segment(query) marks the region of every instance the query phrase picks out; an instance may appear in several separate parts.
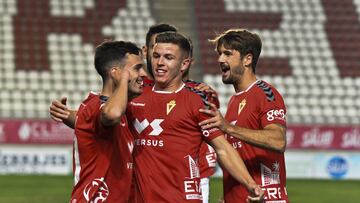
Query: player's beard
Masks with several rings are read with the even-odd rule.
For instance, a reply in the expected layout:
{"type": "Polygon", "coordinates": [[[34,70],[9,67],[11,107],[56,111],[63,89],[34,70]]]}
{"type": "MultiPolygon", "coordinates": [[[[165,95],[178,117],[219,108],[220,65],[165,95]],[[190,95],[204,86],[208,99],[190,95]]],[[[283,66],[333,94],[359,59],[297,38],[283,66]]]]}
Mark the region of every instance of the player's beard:
{"type": "Polygon", "coordinates": [[[232,68],[230,66],[229,74],[228,76],[224,78],[223,76],[222,80],[225,85],[226,84],[232,84],[237,83],[237,81],[241,79],[244,74],[245,70],[245,68],[241,66],[232,68]]]}

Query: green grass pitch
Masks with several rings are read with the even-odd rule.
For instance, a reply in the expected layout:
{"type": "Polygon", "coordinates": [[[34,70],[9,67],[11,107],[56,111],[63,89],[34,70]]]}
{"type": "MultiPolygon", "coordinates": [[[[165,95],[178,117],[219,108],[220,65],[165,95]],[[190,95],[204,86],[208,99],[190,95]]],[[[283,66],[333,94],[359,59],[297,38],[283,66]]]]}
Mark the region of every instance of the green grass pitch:
{"type": "MultiPolygon", "coordinates": [[[[72,176],[56,176],[34,175],[29,176],[7,175],[0,175],[0,202],[23,203],[62,203],[69,202],[69,199],[72,186],[72,176]]],[[[287,186],[288,194],[292,203],[355,203],[360,202],[360,181],[350,180],[330,181],[332,180],[301,180],[289,179],[287,186]]],[[[211,196],[210,197],[211,203],[216,203],[218,199],[222,196],[222,186],[221,179],[217,178],[213,178],[211,181],[210,192],[211,196]]]]}

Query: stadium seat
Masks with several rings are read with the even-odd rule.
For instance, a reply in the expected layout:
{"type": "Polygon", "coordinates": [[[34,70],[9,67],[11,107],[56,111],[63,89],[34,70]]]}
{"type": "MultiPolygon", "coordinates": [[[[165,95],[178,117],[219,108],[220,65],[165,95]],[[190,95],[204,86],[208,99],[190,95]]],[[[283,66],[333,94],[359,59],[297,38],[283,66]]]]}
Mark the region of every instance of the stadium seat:
{"type": "MultiPolygon", "coordinates": [[[[199,48],[201,57],[199,63],[203,67],[204,81],[218,90],[221,103],[221,109],[225,110],[229,98],[234,94],[232,86],[223,85],[216,60],[217,55],[208,41],[218,33],[232,27],[242,27],[259,33],[263,42],[263,48],[257,71],[260,78],[274,85],[283,95],[288,108],[288,123],[302,123],[333,124],[347,121],[351,124],[358,124],[359,120],[360,99],[359,58],[357,54],[360,50],[359,44],[353,41],[359,41],[360,22],[360,0],[338,2],[334,0],[311,1],[303,0],[296,1],[256,0],[196,0],[194,4],[196,18],[194,22],[198,36],[199,48]],[[339,113],[342,107],[345,113],[339,113]]],[[[47,102],[65,95],[70,95],[69,104],[76,107],[90,90],[99,91],[101,83],[93,68],[93,56],[94,46],[106,38],[132,40],[141,45],[145,43],[145,34],[149,26],[155,23],[150,6],[151,1],[143,0],[128,1],[109,0],[102,6],[98,5],[99,0],[64,1],[56,0],[41,0],[31,3],[24,1],[2,1],[0,7],[0,86],[2,94],[9,95],[2,97],[0,112],[1,117],[17,115],[22,118],[43,118],[49,116],[44,114],[48,105],[38,101],[36,96],[39,91],[45,93],[45,98],[41,97],[47,102]],[[13,101],[13,97],[19,98],[24,107],[13,101]],[[14,91],[21,92],[20,96],[12,96],[14,91]],[[91,12],[97,7],[97,17],[91,12]],[[39,37],[47,33],[44,41],[39,37]],[[38,17],[48,12],[48,17],[38,17]],[[18,17],[30,14],[32,17],[18,17]],[[33,49],[31,53],[26,51],[33,49]]]]}
{"type": "Polygon", "coordinates": [[[32,3],[25,1],[0,1],[0,12],[0,70],[1,78],[0,85],[2,94],[9,95],[2,98],[0,109],[0,117],[31,118],[48,118],[48,107],[51,100],[65,95],[69,97],[69,105],[77,108],[79,103],[85,98],[90,90],[99,91],[101,87],[100,77],[96,74],[93,64],[93,57],[94,47],[105,39],[113,39],[134,41],[140,45],[145,44],[145,34],[149,26],[155,23],[147,0],[128,1],[122,0],[111,0],[99,4],[100,0],[63,1],[57,0],[40,0],[32,3]],[[44,41],[40,40],[44,35],[44,41]]]}
{"type": "MultiPolygon", "coordinates": [[[[360,20],[357,16],[354,21],[354,9],[359,14],[360,1],[354,1],[355,7],[349,3],[350,1],[343,2],[331,1],[265,1],[261,0],[249,1],[234,0],[216,1],[199,0],[196,4],[196,10],[199,36],[202,55],[202,62],[204,70],[207,74],[204,80],[211,85],[216,85],[211,77],[217,78],[217,72],[211,67],[216,67],[216,55],[211,52],[211,47],[206,44],[208,39],[214,38],[216,32],[220,32],[229,28],[243,27],[260,34],[263,42],[263,52],[257,70],[259,77],[272,84],[282,93],[288,108],[288,123],[323,124],[331,124],[342,123],[357,124],[360,114],[346,113],[350,109],[360,109],[360,102],[351,102],[359,92],[355,81],[359,81],[359,71],[358,59],[354,60],[352,56],[360,50],[354,41],[359,36],[357,31],[355,35],[345,31],[356,30],[360,20]],[[286,69],[278,68],[287,64],[290,71],[286,69]],[[342,32],[332,32],[331,29],[338,29],[342,32]],[[340,23],[327,24],[329,20],[340,23]],[[286,62],[278,64],[280,58],[286,62]],[[333,46],[341,52],[334,52],[333,46]],[[280,16],[280,21],[276,19],[276,15],[280,16]],[[233,17],[233,21],[229,21],[229,16],[233,17]],[[216,12],[216,17],[209,15],[216,12]],[[267,62],[260,62],[266,57],[267,62]],[[267,16],[265,21],[261,15],[267,16]],[[245,17],[253,15],[250,19],[245,17]],[[268,70],[265,74],[261,71],[268,70]],[[235,16],[241,16],[238,20],[235,16]],[[241,20],[246,18],[247,22],[241,20]],[[265,26],[262,22],[266,22],[265,26]]],[[[220,92],[220,97],[231,93],[225,89],[220,92]]],[[[233,89],[229,85],[222,88],[233,89]]]]}

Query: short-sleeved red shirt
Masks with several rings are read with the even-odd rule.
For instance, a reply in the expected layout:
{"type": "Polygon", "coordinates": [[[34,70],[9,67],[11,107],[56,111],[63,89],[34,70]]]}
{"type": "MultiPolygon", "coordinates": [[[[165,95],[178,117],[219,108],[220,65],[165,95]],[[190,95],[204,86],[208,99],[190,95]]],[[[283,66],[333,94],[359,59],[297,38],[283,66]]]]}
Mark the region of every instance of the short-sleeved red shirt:
{"type": "MultiPolygon", "coordinates": [[[[286,126],[285,113],[286,115],[286,108],[282,97],[274,87],[263,81],[259,80],[254,83],[246,90],[231,97],[225,118],[228,121],[238,126],[251,129],[262,129],[269,124],[278,124],[286,126]]],[[[261,185],[265,193],[265,201],[283,203],[288,202],[285,185],[286,185],[286,173],[284,159],[284,153],[274,151],[254,146],[226,134],[227,139],[237,151],[244,161],[245,165],[257,184],[261,185]]],[[[225,169],[224,171],[224,198],[226,202],[245,202],[248,195],[247,189],[233,178],[225,169]]]]}
{"type": "Polygon", "coordinates": [[[135,138],[134,143],[134,150],[135,174],[138,188],[138,192],[135,196],[139,202],[201,202],[199,165],[198,163],[200,147],[203,141],[209,141],[223,134],[216,128],[202,131],[198,123],[210,117],[198,110],[204,107],[204,94],[184,85],[177,91],[172,93],[156,91],[150,86],[144,88],[144,92],[138,97],[134,99],[128,104],[127,113],[128,121],[135,138]]]}
{"type": "Polygon", "coordinates": [[[107,128],[102,125],[100,121],[100,109],[102,104],[108,98],[94,93],[90,93],[87,99],[82,102],[78,110],[75,126],[75,133],[73,153],[73,169],[75,184],[72,193],[70,203],[91,202],[113,202],[128,202],[131,187],[133,162],[131,153],[133,148],[133,138],[128,128],[126,117],[123,116],[119,125],[107,128]]]}

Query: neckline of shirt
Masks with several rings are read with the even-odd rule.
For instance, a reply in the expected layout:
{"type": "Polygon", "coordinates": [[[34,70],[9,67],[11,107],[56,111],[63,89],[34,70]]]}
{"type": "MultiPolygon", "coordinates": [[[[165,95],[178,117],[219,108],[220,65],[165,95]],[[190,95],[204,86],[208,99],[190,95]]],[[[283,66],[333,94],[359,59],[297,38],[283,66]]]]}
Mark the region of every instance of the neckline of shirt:
{"type": "Polygon", "coordinates": [[[177,90],[173,91],[165,91],[155,90],[155,87],[156,85],[153,86],[152,91],[156,93],[167,94],[177,93],[183,89],[185,85],[185,83],[182,83],[182,85],[177,90]]]}
{"type": "Polygon", "coordinates": [[[258,79],[250,85],[246,90],[242,91],[239,92],[235,94],[237,96],[248,91],[249,90],[258,82],[261,80],[258,79]]]}
{"type": "Polygon", "coordinates": [[[94,91],[90,91],[90,94],[96,95],[100,95],[100,93],[94,91]]]}

